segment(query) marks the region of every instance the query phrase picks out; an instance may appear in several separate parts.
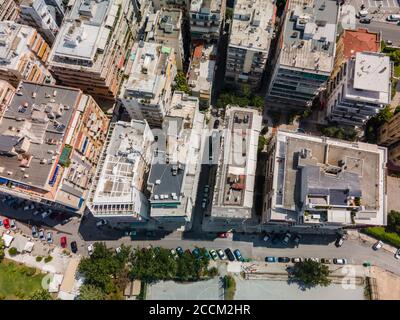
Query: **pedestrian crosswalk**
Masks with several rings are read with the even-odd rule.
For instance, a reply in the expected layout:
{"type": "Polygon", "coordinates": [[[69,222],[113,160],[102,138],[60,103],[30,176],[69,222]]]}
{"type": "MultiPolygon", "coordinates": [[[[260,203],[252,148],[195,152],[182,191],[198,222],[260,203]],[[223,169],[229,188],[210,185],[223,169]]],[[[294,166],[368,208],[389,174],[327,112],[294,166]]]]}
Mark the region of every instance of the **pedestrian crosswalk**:
{"type": "Polygon", "coordinates": [[[366,8],[374,8],[379,9],[377,8],[385,9],[392,8],[390,9],[400,8],[400,1],[398,0],[361,0],[361,4],[364,4],[366,8]]]}

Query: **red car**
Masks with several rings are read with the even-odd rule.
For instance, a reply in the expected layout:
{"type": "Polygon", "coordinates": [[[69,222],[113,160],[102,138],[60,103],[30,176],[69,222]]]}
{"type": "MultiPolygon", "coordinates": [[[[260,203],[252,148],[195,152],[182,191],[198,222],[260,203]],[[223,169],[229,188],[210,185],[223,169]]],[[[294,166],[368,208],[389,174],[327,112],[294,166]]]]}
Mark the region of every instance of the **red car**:
{"type": "Polygon", "coordinates": [[[62,236],[60,240],[61,246],[62,248],[66,248],[67,244],[67,238],[66,236],[62,236]]]}
{"type": "Polygon", "coordinates": [[[224,232],[220,232],[222,233],[218,233],[218,237],[221,238],[228,238],[229,234],[230,233],[224,232]]]}
{"type": "Polygon", "coordinates": [[[10,228],[10,224],[9,219],[5,218],[7,219],[3,219],[3,224],[6,229],[9,229],[10,228]]]}

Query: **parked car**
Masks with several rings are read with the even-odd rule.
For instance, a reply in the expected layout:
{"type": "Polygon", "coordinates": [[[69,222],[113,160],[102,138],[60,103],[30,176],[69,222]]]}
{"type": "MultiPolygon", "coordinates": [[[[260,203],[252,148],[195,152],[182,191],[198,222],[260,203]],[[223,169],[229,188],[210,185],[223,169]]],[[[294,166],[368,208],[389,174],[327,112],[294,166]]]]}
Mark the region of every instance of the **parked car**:
{"type": "Polygon", "coordinates": [[[227,255],[229,261],[235,261],[235,257],[230,248],[226,248],[225,250],[225,254],[227,255]]]}
{"type": "Polygon", "coordinates": [[[370,24],[372,19],[373,18],[366,16],[368,17],[364,17],[359,20],[360,23],[366,24],[370,24]]]}
{"type": "Polygon", "coordinates": [[[31,210],[35,208],[35,205],[34,204],[30,204],[24,207],[24,211],[31,210]]]}
{"type": "Polygon", "coordinates": [[[229,234],[230,233],[224,232],[218,233],[218,238],[228,238],[229,234]]]}
{"type": "Polygon", "coordinates": [[[62,236],[60,239],[60,243],[62,248],[66,248],[67,244],[67,238],[66,236],[62,236]]]}
{"type": "Polygon", "coordinates": [[[380,241],[378,241],[374,244],[372,248],[375,250],[378,250],[382,248],[383,244],[383,242],[379,240],[380,241]]]}
{"type": "Polygon", "coordinates": [[[266,242],[270,239],[270,236],[271,235],[267,234],[263,237],[263,241],[266,242]]]}
{"type": "Polygon", "coordinates": [[[395,256],[395,258],[398,259],[400,259],[400,248],[396,251],[395,256]]]}
{"type": "Polygon", "coordinates": [[[326,264],[331,264],[332,262],[332,260],[331,259],[323,258],[321,259],[321,263],[326,264]]]}
{"type": "Polygon", "coordinates": [[[388,16],[386,20],[388,21],[395,22],[400,21],[400,15],[398,14],[392,14],[388,16]]]}
{"type": "Polygon", "coordinates": [[[335,246],[337,247],[341,247],[342,246],[344,242],[344,238],[341,236],[337,238],[335,242],[335,246]]]}
{"type": "Polygon", "coordinates": [[[42,241],[46,240],[45,239],[45,234],[43,229],[40,229],[39,232],[39,239],[42,241]]]}
{"type": "Polygon", "coordinates": [[[117,247],[115,250],[115,251],[118,255],[121,251],[122,250],[121,247],[117,247]]]}
{"type": "Polygon", "coordinates": [[[37,238],[38,236],[37,230],[36,226],[32,226],[31,230],[32,232],[32,236],[33,238],[37,238]]]}
{"type": "Polygon", "coordinates": [[[76,241],[72,241],[70,245],[71,249],[72,252],[75,253],[79,250],[78,249],[76,241]]]}
{"type": "Polygon", "coordinates": [[[211,258],[211,257],[208,251],[206,249],[204,252],[203,258],[210,260],[211,258]]]}
{"type": "Polygon", "coordinates": [[[200,257],[200,252],[198,248],[195,248],[192,252],[192,253],[196,259],[199,259],[200,257]]]}
{"type": "Polygon", "coordinates": [[[239,249],[235,249],[237,250],[233,250],[235,251],[233,252],[235,256],[238,261],[243,261],[244,259],[242,255],[241,254],[240,250],[239,249]]]}
{"type": "Polygon", "coordinates": [[[343,258],[334,258],[333,261],[334,264],[341,265],[347,264],[347,260],[343,258]]]}
{"type": "Polygon", "coordinates": [[[51,210],[46,210],[48,211],[44,211],[41,215],[42,219],[44,219],[48,217],[51,213],[51,210]]]}
{"type": "Polygon", "coordinates": [[[10,227],[10,223],[9,219],[5,218],[4,220],[3,218],[3,225],[5,229],[9,229],[10,227]]]}
{"type": "Polygon", "coordinates": [[[175,249],[171,249],[170,252],[171,256],[176,259],[178,256],[178,255],[175,249]]]}
{"type": "Polygon", "coordinates": [[[107,220],[103,219],[102,219],[96,223],[96,227],[100,227],[103,226],[107,224],[107,220]]]}
{"type": "Polygon", "coordinates": [[[271,262],[269,263],[277,262],[277,258],[275,257],[267,256],[265,259],[266,262],[271,262]]]}
{"type": "Polygon", "coordinates": [[[305,261],[309,261],[320,262],[320,259],[315,257],[310,257],[312,258],[305,258],[305,261]]]}
{"type": "Polygon", "coordinates": [[[292,262],[295,263],[299,263],[303,261],[303,259],[299,257],[294,257],[296,258],[292,258],[292,262]]]}
{"type": "Polygon", "coordinates": [[[290,258],[288,257],[278,257],[278,262],[283,263],[288,263],[290,262],[290,258]]]}
{"type": "Polygon", "coordinates": [[[298,247],[300,243],[301,237],[300,235],[296,235],[294,239],[294,244],[298,247]]]}
{"type": "Polygon", "coordinates": [[[178,256],[182,256],[184,252],[182,248],[181,247],[177,247],[176,250],[176,251],[178,255],[178,256]]]}
{"type": "Polygon", "coordinates": [[[12,219],[10,221],[10,227],[12,230],[16,230],[16,226],[15,221],[16,220],[12,219]]]}
{"type": "Polygon", "coordinates": [[[68,223],[71,219],[72,218],[67,218],[61,221],[61,225],[64,225],[68,223]]]}
{"type": "Polygon", "coordinates": [[[227,257],[222,249],[218,249],[217,252],[218,255],[221,260],[226,260],[227,258],[227,257]]]}
{"type": "Polygon", "coordinates": [[[93,254],[94,250],[94,248],[93,244],[90,244],[87,248],[89,256],[93,254]]]}
{"type": "Polygon", "coordinates": [[[217,118],[214,122],[213,128],[216,129],[218,129],[220,122],[217,118]]]}
{"type": "Polygon", "coordinates": [[[216,251],[212,249],[212,250],[209,251],[210,254],[212,259],[215,260],[218,258],[218,255],[216,251]]]}
{"type": "Polygon", "coordinates": [[[202,201],[201,207],[202,205],[202,209],[205,209],[207,205],[207,201],[208,200],[204,199],[202,201]]]}
{"type": "Polygon", "coordinates": [[[284,237],[283,242],[285,245],[288,245],[291,238],[291,234],[288,232],[287,232],[284,237]]]}
{"type": "Polygon", "coordinates": [[[35,216],[39,214],[40,212],[41,211],[37,210],[33,212],[34,217],[35,216]]]}
{"type": "Polygon", "coordinates": [[[53,243],[53,239],[52,234],[51,232],[47,232],[46,239],[48,244],[49,242],[49,244],[53,243]]]}

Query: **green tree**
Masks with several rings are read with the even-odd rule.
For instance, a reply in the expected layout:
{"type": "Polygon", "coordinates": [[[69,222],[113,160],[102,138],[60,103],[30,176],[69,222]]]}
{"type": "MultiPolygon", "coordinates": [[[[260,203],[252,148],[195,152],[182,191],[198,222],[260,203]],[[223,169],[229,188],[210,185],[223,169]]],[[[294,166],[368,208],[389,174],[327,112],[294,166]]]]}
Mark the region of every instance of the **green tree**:
{"type": "Polygon", "coordinates": [[[235,293],[236,289],[236,282],[233,276],[229,275],[225,275],[223,279],[224,279],[225,298],[227,300],[233,300],[234,298],[235,293]]]}
{"type": "Polygon", "coordinates": [[[395,232],[400,235],[400,212],[392,210],[391,210],[388,215],[388,220],[386,230],[390,232],[395,232]]]}
{"type": "Polygon", "coordinates": [[[89,285],[85,285],[87,284],[80,286],[78,300],[105,300],[105,295],[101,289],[96,287],[97,286],[89,285]]]}
{"type": "Polygon", "coordinates": [[[4,249],[4,242],[1,238],[0,241],[0,263],[4,258],[5,254],[4,249]]]}
{"type": "Polygon", "coordinates": [[[53,300],[52,296],[51,295],[47,290],[43,289],[39,289],[39,290],[34,291],[32,295],[28,298],[31,300],[53,300]]]}
{"type": "Polygon", "coordinates": [[[377,132],[380,126],[389,121],[390,121],[393,116],[393,114],[390,108],[390,106],[386,106],[385,108],[381,110],[378,114],[373,117],[372,117],[367,121],[365,129],[365,137],[366,141],[372,143],[376,143],[377,139],[377,132]]]}
{"type": "Polygon", "coordinates": [[[175,84],[174,83],[173,90],[176,91],[182,91],[189,94],[191,91],[188,85],[185,74],[181,71],[179,71],[176,76],[174,80],[175,84]]]}
{"type": "Polygon", "coordinates": [[[395,108],[394,115],[400,112],[400,105],[399,105],[395,108]]]}
{"type": "Polygon", "coordinates": [[[232,8],[228,8],[227,6],[225,13],[225,20],[232,20],[233,16],[233,10],[232,8]]]}
{"type": "Polygon", "coordinates": [[[292,279],[300,282],[308,286],[318,286],[316,285],[324,286],[328,286],[332,281],[328,278],[329,274],[329,270],[328,266],[318,262],[308,260],[303,262],[295,263],[291,276],[292,279]]]}

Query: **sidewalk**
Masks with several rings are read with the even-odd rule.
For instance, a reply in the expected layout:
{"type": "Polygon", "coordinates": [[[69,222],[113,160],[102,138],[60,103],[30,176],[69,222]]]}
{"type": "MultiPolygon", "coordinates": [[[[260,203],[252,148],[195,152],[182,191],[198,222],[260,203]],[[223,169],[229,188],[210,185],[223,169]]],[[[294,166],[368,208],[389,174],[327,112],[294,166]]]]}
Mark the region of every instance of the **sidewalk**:
{"type": "MultiPolygon", "coordinates": [[[[361,233],[357,230],[347,230],[347,234],[350,239],[358,239],[364,242],[371,244],[371,246],[379,240],[365,234],[361,233]]],[[[398,249],[388,244],[384,243],[382,247],[382,249],[390,253],[395,254],[397,250],[398,249]]]]}

